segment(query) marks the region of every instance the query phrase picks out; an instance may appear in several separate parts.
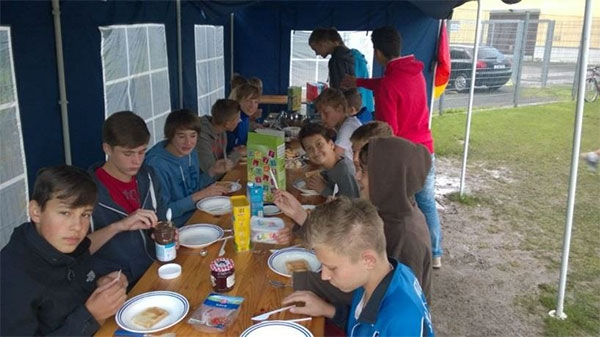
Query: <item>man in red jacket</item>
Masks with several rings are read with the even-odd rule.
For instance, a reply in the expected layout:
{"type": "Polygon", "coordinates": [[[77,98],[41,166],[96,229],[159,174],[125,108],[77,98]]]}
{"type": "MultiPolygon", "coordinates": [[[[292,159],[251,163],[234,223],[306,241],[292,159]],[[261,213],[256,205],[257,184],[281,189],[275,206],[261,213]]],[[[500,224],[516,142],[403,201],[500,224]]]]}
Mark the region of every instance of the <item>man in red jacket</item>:
{"type": "Polygon", "coordinates": [[[390,124],[395,136],[404,138],[427,147],[432,156],[432,166],[423,189],[415,195],[415,199],[426,218],[432,240],[433,268],[440,268],[442,252],[441,241],[441,228],[435,200],[435,161],[433,141],[429,124],[429,112],[427,101],[426,82],[423,73],[423,64],[412,55],[400,57],[401,45],[401,36],[394,27],[382,27],[374,30],[371,37],[376,61],[385,67],[384,77],[379,78],[365,79],[348,76],[344,77],[341,84],[341,88],[362,87],[373,90],[375,101],[375,119],[390,124]]]}

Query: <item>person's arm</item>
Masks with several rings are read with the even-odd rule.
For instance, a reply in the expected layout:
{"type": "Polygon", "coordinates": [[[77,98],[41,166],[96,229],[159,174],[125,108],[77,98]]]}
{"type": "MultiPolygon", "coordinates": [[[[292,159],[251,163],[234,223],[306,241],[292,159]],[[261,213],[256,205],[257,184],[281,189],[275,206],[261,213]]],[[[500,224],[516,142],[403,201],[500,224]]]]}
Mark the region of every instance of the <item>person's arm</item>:
{"type": "MultiPolygon", "coordinates": [[[[103,246],[107,242],[120,232],[142,229],[148,229],[156,226],[158,219],[155,212],[151,210],[139,209],[133,213],[126,217],[105,227],[95,230],[87,235],[90,240],[91,240],[90,253],[93,254],[103,246]]],[[[91,221],[97,222],[96,221],[93,216],[91,221]]]]}
{"type": "Polygon", "coordinates": [[[321,316],[329,318],[333,318],[336,313],[336,309],[333,305],[328,303],[310,291],[295,291],[295,292],[285,297],[281,304],[288,305],[292,303],[304,303],[304,306],[297,306],[289,310],[293,313],[318,317],[321,316]]]}
{"type": "Polygon", "coordinates": [[[342,80],[346,74],[354,76],[354,67],[353,60],[348,58],[342,57],[345,56],[335,51],[334,51],[330,60],[328,64],[329,70],[329,85],[333,88],[340,89],[340,87],[342,80]]]}
{"type": "Polygon", "coordinates": [[[391,89],[387,88],[383,84],[382,90],[377,90],[375,93],[375,99],[376,105],[375,118],[380,121],[386,122],[392,129],[394,135],[398,135],[398,114],[400,113],[398,110],[400,97],[398,97],[398,93],[391,89]]]}
{"type": "Polygon", "coordinates": [[[365,88],[371,90],[375,92],[379,87],[381,79],[382,78],[372,78],[368,79],[362,78],[357,78],[355,79],[356,87],[360,87],[365,88]]]}
{"type": "Polygon", "coordinates": [[[66,317],[62,325],[55,330],[47,334],[47,336],[92,336],[100,327],[100,322],[95,319],[91,313],[87,309],[83,303],[66,317]]]}
{"type": "Polygon", "coordinates": [[[294,222],[301,226],[306,220],[308,216],[308,212],[303,208],[301,204],[292,194],[288,192],[283,190],[277,189],[274,193],[274,202],[277,207],[286,215],[291,218],[294,222]]]}
{"type": "Polygon", "coordinates": [[[213,166],[217,159],[218,159],[216,155],[212,150],[212,140],[207,135],[206,137],[200,136],[197,144],[195,149],[198,155],[200,170],[203,172],[207,172],[209,168],[213,166]]]}
{"type": "MultiPolygon", "coordinates": [[[[161,200],[160,204],[165,206],[165,214],[159,214],[162,219],[166,219],[166,209],[171,209],[172,213],[172,218],[176,218],[195,208],[195,204],[193,199],[189,194],[179,199],[173,199],[174,192],[172,193],[174,189],[183,188],[174,181],[171,180],[167,171],[155,169],[149,161],[148,165],[153,168],[154,175],[151,177],[159,179],[153,183],[155,188],[160,187],[160,193],[155,196],[161,200]]],[[[181,194],[185,195],[185,191],[181,194]]]]}

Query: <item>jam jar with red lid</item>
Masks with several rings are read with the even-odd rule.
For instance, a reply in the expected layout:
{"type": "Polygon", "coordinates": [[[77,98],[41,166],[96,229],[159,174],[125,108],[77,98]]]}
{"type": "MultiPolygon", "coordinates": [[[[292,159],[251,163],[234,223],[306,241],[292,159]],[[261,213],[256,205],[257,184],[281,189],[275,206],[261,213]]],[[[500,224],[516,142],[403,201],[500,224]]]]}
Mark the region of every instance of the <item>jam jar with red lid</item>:
{"type": "Polygon", "coordinates": [[[211,262],[210,266],[211,274],[211,281],[214,291],[219,292],[227,292],[233,289],[235,282],[235,274],[234,263],[232,259],[226,258],[217,258],[211,262]]]}

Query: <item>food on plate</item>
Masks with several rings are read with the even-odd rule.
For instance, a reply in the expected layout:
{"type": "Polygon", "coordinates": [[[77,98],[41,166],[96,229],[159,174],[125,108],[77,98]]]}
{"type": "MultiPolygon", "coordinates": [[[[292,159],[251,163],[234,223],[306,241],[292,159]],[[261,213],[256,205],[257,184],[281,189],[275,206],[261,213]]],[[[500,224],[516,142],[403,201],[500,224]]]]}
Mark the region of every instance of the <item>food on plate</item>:
{"type": "Polygon", "coordinates": [[[225,188],[229,191],[232,191],[233,187],[233,182],[225,181],[219,181],[215,183],[216,185],[221,186],[225,188]]]}
{"type": "Polygon", "coordinates": [[[285,151],[285,155],[286,159],[293,159],[297,157],[298,157],[298,155],[294,150],[290,149],[286,149],[285,151]]]}
{"type": "Polygon", "coordinates": [[[294,272],[298,272],[309,271],[309,266],[307,261],[303,259],[298,259],[296,260],[292,260],[285,263],[288,274],[292,274],[294,272]]]}
{"type": "Polygon", "coordinates": [[[292,159],[286,159],[285,168],[288,169],[298,169],[302,168],[303,164],[302,160],[298,158],[294,158],[292,159]]]}
{"type": "Polygon", "coordinates": [[[305,177],[308,178],[314,176],[318,174],[320,174],[321,170],[312,170],[314,171],[310,171],[305,173],[305,177]]]}
{"type": "Polygon", "coordinates": [[[134,323],[138,325],[147,329],[152,327],[165,318],[170,314],[167,310],[157,307],[150,307],[135,315],[132,319],[134,323]]]}

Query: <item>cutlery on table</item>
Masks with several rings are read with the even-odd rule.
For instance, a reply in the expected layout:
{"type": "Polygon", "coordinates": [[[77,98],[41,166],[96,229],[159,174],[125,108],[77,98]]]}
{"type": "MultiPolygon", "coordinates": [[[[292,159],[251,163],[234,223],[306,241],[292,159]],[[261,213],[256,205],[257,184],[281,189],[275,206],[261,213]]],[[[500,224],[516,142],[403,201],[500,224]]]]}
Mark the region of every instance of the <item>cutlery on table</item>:
{"type": "Polygon", "coordinates": [[[332,196],[335,197],[336,197],[339,192],[339,187],[337,183],[334,185],[333,192],[332,196]]]}
{"type": "Polygon", "coordinates": [[[270,316],[271,315],[280,312],[288,310],[295,307],[295,305],[291,305],[289,306],[283,307],[281,308],[266,312],[256,316],[252,317],[251,316],[251,320],[258,321],[262,321],[267,320],[270,316]]]}
{"type": "Polygon", "coordinates": [[[228,237],[224,237],[226,238],[224,239],[218,254],[219,257],[223,256],[225,253],[225,247],[227,243],[227,241],[230,237],[229,235],[228,237]]]}

